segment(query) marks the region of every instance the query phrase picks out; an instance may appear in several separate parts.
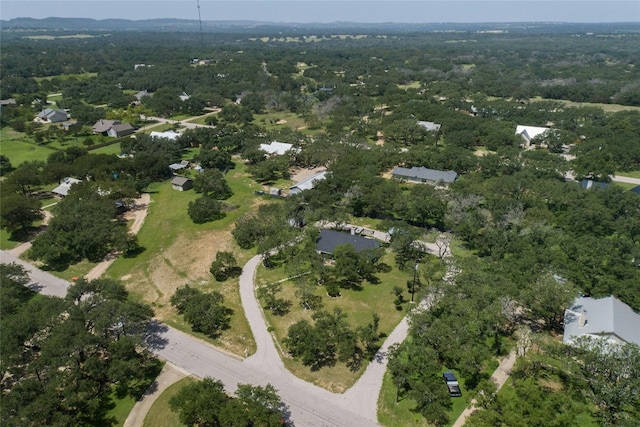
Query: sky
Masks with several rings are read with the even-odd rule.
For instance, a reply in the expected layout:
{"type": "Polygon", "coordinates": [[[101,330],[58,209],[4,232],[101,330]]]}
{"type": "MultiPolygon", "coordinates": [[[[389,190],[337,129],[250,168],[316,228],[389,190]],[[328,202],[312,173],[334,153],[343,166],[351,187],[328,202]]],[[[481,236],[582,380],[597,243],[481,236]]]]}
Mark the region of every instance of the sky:
{"type": "MultiPolygon", "coordinates": [[[[200,12],[203,21],[243,20],[296,23],[327,23],[345,21],[365,23],[395,22],[400,23],[431,23],[454,22],[466,23],[489,22],[640,22],[640,0],[598,0],[594,1],[574,0],[505,0],[499,1],[477,0],[410,0],[406,1],[370,0],[312,0],[280,1],[262,0],[246,1],[200,0],[200,12]]],[[[116,18],[135,20],[163,18],[198,19],[198,0],[131,0],[125,1],[85,0],[81,1],[1,0],[0,5],[0,18],[4,20],[20,17],[42,18],[51,17],[68,17],[101,19],[116,18]]]]}

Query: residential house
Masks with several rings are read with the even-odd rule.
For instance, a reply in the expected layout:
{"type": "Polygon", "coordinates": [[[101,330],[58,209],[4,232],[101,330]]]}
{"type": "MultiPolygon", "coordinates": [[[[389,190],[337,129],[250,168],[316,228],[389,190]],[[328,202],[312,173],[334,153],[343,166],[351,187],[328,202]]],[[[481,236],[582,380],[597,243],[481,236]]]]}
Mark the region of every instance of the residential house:
{"type": "Polygon", "coordinates": [[[40,112],[37,117],[39,119],[46,122],[55,123],[63,122],[68,120],[68,114],[64,110],[58,109],[54,109],[46,108],[40,112]]]}
{"type": "Polygon", "coordinates": [[[518,125],[516,129],[515,134],[521,136],[524,142],[524,147],[531,147],[531,141],[538,136],[540,136],[547,132],[550,128],[544,127],[528,126],[518,125]]]}
{"type": "Polygon", "coordinates": [[[184,102],[185,101],[189,99],[191,97],[185,92],[181,92],[183,93],[179,95],[180,100],[184,102]]]}
{"type": "Polygon", "coordinates": [[[136,98],[137,102],[141,102],[142,98],[145,97],[153,97],[151,96],[153,95],[146,90],[142,90],[144,91],[140,91],[133,95],[136,98]]]}
{"type": "Polygon", "coordinates": [[[564,330],[563,343],[572,345],[577,337],[586,336],[617,344],[630,343],[640,344],[640,314],[624,303],[613,296],[602,298],[581,297],[576,299],[571,307],[566,310],[564,316],[564,330]]]}
{"type": "Polygon", "coordinates": [[[174,130],[166,130],[168,131],[161,132],[157,131],[153,131],[150,133],[150,137],[153,138],[161,138],[168,139],[174,141],[176,141],[181,135],[181,133],[173,131],[174,130]]]}
{"type": "Polygon", "coordinates": [[[81,182],[81,180],[69,177],[66,177],[61,180],[60,185],[53,189],[52,193],[61,197],[67,196],[69,192],[72,185],[76,184],[81,182]]]}
{"type": "Polygon", "coordinates": [[[374,249],[380,247],[380,243],[376,240],[352,233],[348,233],[326,229],[322,229],[316,247],[318,252],[331,255],[338,245],[348,244],[352,245],[355,251],[359,252],[366,249],[374,249]]]}
{"type": "Polygon", "coordinates": [[[307,190],[314,188],[316,182],[326,179],[327,171],[324,171],[317,173],[306,179],[297,183],[289,188],[291,194],[296,194],[301,192],[307,190]]]}
{"type": "Polygon", "coordinates": [[[260,144],[260,150],[264,151],[270,155],[283,155],[293,149],[293,144],[284,143],[276,141],[274,141],[269,144],[260,144]]]}
{"type": "Polygon", "coordinates": [[[395,167],[392,171],[393,178],[418,183],[451,183],[457,179],[458,175],[455,171],[444,171],[431,169],[423,167],[414,167],[410,168],[399,167],[395,167]]]}
{"type": "Polygon", "coordinates": [[[101,119],[93,125],[92,129],[94,134],[101,134],[113,137],[120,137],[132,134],[135,130],[132,125],[128,123],[124,123],[117,120],[113,120],[101,119]]]}
{"type": "Polygon", "coordinates": [[[430,121],[418,121],[417,124],[422,127],[426,129],[427,131],[438,132],[440,131],[441,125],[430,121]]]}
{"type": "Polygon", "coordinates": [[[0,106],[15,105],[16,105],[16,100],[13,98],[7,98],[9,99],[4,99],[0,100],[0,106]]]}
{"type": "Polygon", "coordinates": [[[193,188],[193,181],[189,178],[176,176],[172,179],[171,183],[172,185],[172,189],[179,191],[186,191],[192,188],[193,188]]]}

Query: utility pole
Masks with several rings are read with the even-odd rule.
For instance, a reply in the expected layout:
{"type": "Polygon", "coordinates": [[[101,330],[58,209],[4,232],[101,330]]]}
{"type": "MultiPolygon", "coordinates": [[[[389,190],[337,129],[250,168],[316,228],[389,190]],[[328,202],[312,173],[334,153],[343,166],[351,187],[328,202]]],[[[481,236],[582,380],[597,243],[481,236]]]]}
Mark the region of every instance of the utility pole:
{"type": "Polygon", "coordinates": [[[200,32],[201,38],[201,42],[203,42],[203,33],[201,15],[200,8],[200,4],[199,0],[197,0],[197,5],[199,21],[200,32]]]}

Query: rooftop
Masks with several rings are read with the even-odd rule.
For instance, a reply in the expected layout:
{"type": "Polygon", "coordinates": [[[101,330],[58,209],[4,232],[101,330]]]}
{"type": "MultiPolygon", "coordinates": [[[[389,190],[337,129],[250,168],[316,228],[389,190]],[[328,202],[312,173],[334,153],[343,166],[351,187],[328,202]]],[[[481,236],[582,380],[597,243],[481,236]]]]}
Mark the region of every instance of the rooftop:
{"type": "Polygon", "coordinates": [[[414,167],[410,168],[399,167],[395,167],[392,172],[393,176],[410,179],[437,182],[441,181],[446,183],[450,183],[456,180],[458,175],[455,171],[445,171],[429,169],[424,167],[414,167]]]}
{"type": "Polygon", "coordinates": [[[613,296],[597,299],[586,297],[577,298],[571,307],[565,311],[564,322],[564,335],[563,342],[570,345],[576,337],[585,336],[608,339],[613,342],[622,342],[640,344],[640,315],[627,305],[613,296]]]}

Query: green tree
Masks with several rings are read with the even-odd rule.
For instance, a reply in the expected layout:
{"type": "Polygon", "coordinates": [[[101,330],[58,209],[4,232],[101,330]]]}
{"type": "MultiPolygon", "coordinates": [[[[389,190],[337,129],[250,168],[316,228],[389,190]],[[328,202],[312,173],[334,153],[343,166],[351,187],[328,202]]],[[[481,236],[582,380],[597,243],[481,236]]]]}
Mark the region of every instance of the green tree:
{"type": "Polygon", "coordinates": [[[217,282],[218,281],[223,281],[231,277],[237,277],[242,273],[242,269],[237,265],[237,261],[233,253],[224,251],[218,251],[215,259],[212,263],[210,270],[217,282]]]}
{"type": "Polygon", "coordinates": [[[211,197],[204,196],[192,201],[190,201],[188,205],[188,214],[194,223],[201,224],[221,219],[226,215],[222,211],[222,204],[218,201],[211,197]]]}
{"type": "Polygon", "coordinates": [[[39,199],[27,197],[16,193],[13,194],[3,195],[0,204],[0,225],[9,232],[13,232],[31,226],[34,221],[41,220],[44,216],[40,208],[39,199]]]}

